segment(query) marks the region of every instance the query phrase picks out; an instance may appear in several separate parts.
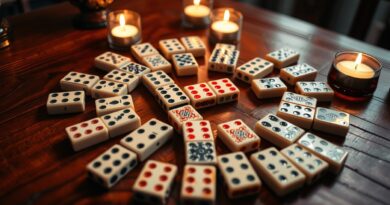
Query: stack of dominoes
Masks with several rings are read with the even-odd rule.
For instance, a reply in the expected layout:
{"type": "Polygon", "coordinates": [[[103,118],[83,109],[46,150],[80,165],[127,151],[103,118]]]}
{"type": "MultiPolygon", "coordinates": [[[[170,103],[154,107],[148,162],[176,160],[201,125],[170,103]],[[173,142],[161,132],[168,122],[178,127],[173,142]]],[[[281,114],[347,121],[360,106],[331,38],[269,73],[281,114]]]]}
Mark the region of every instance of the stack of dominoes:
{"type": "Polygon", "coordinates": [[[150,72],[150,69],[142,65],[131,62],[130,58],[110,52],[105,52],[95,58],[95,66],[99,69],[110,72],[101,79],[97,76],[78,72],[71,72],[63,78],[61,79],[60,83],[62,90],[68,91],[83,90],[88,94],[95,98],[110,97],[123,95],[129,93],[136,88],[139,83],[139,78],[144,74],[150,72]]]}
{"type": "Polygon", "coordinates": [[[162,56],[158,51],[152,44],[148,43],[144,43],[132,46],[131,49],[132,53],[138,61],[138,62],[142,63],[148,67],[153,71],[157,71],[160,70],[166,73],[172,73],[172,64],[167,60],[172,60],[177,76],[183,76],[196,75],[199,67],[196,61],[195,57],[204,56],[206,48],[201,39],[197,36],[187,36],[180,39],[175,38],[160,40],[159,42],[159,46],[162,56]]]}
{"type": "Polygon", "coordinates": [[[165,59],[158,51],[155,47],[149,43],[141,43],[143,44],[133,45],[131,48],[132,53],[134,57],[138,60],[138,62],[142,63],[148,67],[153,71],[160,70],[162,70],[168,73],[170,73],[172,69],[170,62],[165,59]]]}
{"type": "Polygon", "coordinates": [[[234,72],[239,56],[239,52],[234,45],[224,44],[217,44],[212,53],[208,62],[208,70],[213,71],[225,73],[229,73],[230,74],[234,72]]]}
{"type": "MultiPolygon", "coordinates": [[[[303,128],[308,129],[312,128],[316,130],[322,131],[337,135],[344,136],[347,134],[349,126],[349,114],[344,112],[334,110],[321,107],[316,107],[317,102],[316,98],[289,92],[285,92],[283,96],[278,110],[277,115],[303,128]]],[[[327,95],[325,92],[323,95],[327,95]]]]}
{"type": "MultiPolygon", "coordinates": [[[[210,57],[208,70],[226,73],[234,73],[233,77],[250,84],[255,95],[260,99],[278,97],[282,98],[276,115],[269,114],[257,121],[253,130],[245,122],[240,119],[219,123],[217,127],[218,136],[231,153],[217,156],[215,137],[210,123],[196,110],[238,100],[241,92],[230,79],[226,78],[185,86],[181,89],[168,74],[173,68],[168,60],[172,60],[177,76],[197,75],[198,66],[195,57],[204,56],[206,47],[198,36],[186,37],[161,40],[159,44],[162,55],[149,43],[138,44],[131,47],[132,54],[138,61],[146,66],[132,62],[130,58],[111,52],[105,52],[95,58],[95,67],[108,72],[101,80],[99,76],[72,71],[60,80],[62,92],[50,93],[47,102],[48,114],[58,114],[82,112],[85,110],[85,96],[90,95],[95,99],[96,113],[97,117],[65,128],[75,152],[115,137],[126,134],[120,141],[90,162],[86,167],[89,177],[109,189],[140,163],[144,162],[154,153],[174,136],[174,130],[183,136],[186,164],[184,168],[180,196],[183,203],[208,204],[215,204],[217,185],[217,167],[220,171],[229,198],[236,198],[259,193],[263,180],[278,196],[283,196],[305,185],[315,182],[328,170],[337,173],[341,170],[348,154],[344,149],[303,129],[312,129],[336,135],[345,136],[348,132],[350,114],[322,107],[317,107],[317,102],[330,102],[333,98],[333,90],[324,82],[315,82],[317,70],[306,63],[295,65],[300,57],[298,52],[286,47],[268,54],[263,58],[255,58],[236,68],[239,52],[234,45],[224,44],[217,44],[210,57]],[[141,125],[141,120],[135,111],[131,93],[141,81],[167,114],[170,125],[154,118],[141,125]],[[277,147],[260,150],[261,137],[277,147]],[[273,72],[274,68],[280,69],[280,77],[265,77],[273,72]],[[286,84],[295,86],[296,93],[288,92],[286,84]]],[[[148,203],[165,203],[179,168],[175,165],[148,159],[133,186],[135,200],[148,203]]]]}

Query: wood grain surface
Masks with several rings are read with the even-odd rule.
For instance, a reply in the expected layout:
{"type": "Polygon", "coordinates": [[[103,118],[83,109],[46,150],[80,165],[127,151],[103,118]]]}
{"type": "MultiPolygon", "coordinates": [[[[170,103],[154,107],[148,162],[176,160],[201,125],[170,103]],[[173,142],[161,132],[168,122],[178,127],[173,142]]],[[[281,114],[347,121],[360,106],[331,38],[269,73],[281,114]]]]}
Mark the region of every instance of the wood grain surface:
{"type": "MultiPolygon", "coordinates": [[[[93,67],[93,58],[109,49],[106,38],[107,29],[91,30],[76,30],[72,25],[72,18],[79,11],[68,3],[63,3],[9,19],[13,30],[13,39],[11,47],[0,51],[0,204],[130,204],[132,196],[131,188],[143,164],[140,165],[110,190],[106,191],[87,179],[85,165],[122,138],[118,137],[79,152],[73,152],[64,130],[68,126],[95,117],[95,107],[93,99],[88,98],[85,113],[76,114],[49,116],[46,111],[46,102],[49,92],[60,91],[59,80],[70,71],[79,71],[103,76],[105,73],[93,67]]],[[[330,104],[319,105],[351,113],[351,124],[349,132],[345,139],[321,133],[317,134],[344,147],[350,153],[344,168],[338,176],[328,174],[315,184],[304,188],[284,198],[277,198],[265,184],[258,195],[237,200],[228,200],[220,182],[218,184],[218,204],[355,204],[389,204],[390,196],[390,97],[389,93],[390,81],[390,52],[385,50],[336,34],[288,17],[232,1],[217,1],[215,7],[234,7],[244,14],[244,23],[240,49],[239,65],[255,57],[261,57],[269,52],[285,46],[298,50],[301,54],[300,62],[309,63],[319,70],[318,80],[326,80],[326,76],[335,52],[342,50],[355,50],[369,53],[379,58],[383,64],[383,68],[378,89],[372,99],[363,103],[353,103],[336,99],[330,104]]],[[[143,40],[156,46],[159,39],[192,35],[199,35],[207,43],[206,30],[188,30],[180,26],[180,16],[181,2],[177,0],[124,0],[114,2],[113,9],[125,8],[134,10],[142,14],[143,40]]],[[[234,80],[241,92],[238,103],[232,103],[199,110],[204,118],[210,120],[214,131],[218,123],[238,118],[243,120],[253,128],[256,121],[269,113],[275,113],[280,99],[258,100],[248,84],[234,80]]],[[[184,162],[182,137],[176,134],[172,140],[150,157],[154,159],[179,165],[179,172],[168,204],[178,204],[180,184],[184,162]]],[[[167,122],[167,116],[154,100],[145,87],[140,85],[132,94],[137,112],[144,122],[154,117],[167,122]]],[[[178,77],[172,75],[177,84],[182,86],[230,76],[225,74],[207,72],[204,59],[197,59],[201,66],[196,77],[178,77]]],[[[216,141],[218,154],[229,152],[219,139],[216,141]]],[[[272,145],[263,139],[261,150],[272,145]]],[[[206,58],[211,54],[209,49],[206,58]]],[[[129,52],[121,53],[130,56],[129,52]]]]}

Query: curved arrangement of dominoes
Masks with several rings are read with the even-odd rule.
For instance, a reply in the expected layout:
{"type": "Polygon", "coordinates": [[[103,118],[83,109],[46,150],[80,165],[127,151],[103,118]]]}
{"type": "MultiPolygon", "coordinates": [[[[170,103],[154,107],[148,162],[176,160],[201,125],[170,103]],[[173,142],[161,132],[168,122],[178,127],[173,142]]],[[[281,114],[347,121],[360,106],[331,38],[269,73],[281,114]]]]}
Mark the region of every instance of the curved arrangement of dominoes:
{"type": "MultiPolygon", "coordinates": [[[[332,101],[334,91],[324,82],[314,82],[318,70],[307,64],[297,64],[299,53],[289,48],[284,48],[270,53],[263,58],[255,58],[236,68],[239,52],[234,45],[217,44],[211,54],[208,64],[208,70],[233,74],[235,78],[251,84],[251,88],[258,98],[282,97],[277,114],[268,114],[257,122],[253,130],[240,119],[222,123],[217,126],[217,133],[222,142],[233,152],[217,156],[215,145],[215,137],[208,121],[196,110],[238,100],[240,91],[229,78],[224,78],[207,82],[180,87],[168,76],[172,69],[171,60],[178,76],[197,75],[198,66],[195,57],[204,56],[206,47],[198,36],[190,36],[179,39],[166,39],[159,42],[161,53],[148,42],[132,46],[131,52],[140,64],[133,62],[127,57],[111,52],[105,52],[95,58],[95,67],[109,72],[101,79],[97,76],[72,71],[60,80],[61,89],[66,92],[49,93],[47,108],[49,114],[56,114],[82,112],[85,108],[85,95],[91,95],[95,100],[97,117],[68,127],[66,131],[74,150],[78,151],[117,136],[128,133],[119,143],[110,148],[88,164],[86,169],[90,178],[106,188],[110,188],[141,162],[146,160],[173,136],[175,131],[183,136],[186,163],[180,192],[182,201],[209,204],[214,204],[216,199],[216,165],[221,173],[229,198],[235,198],[259,193],[262,181],[279,196],[285,195],[307,184],[313,183],[327,170],[337,174],[342,168],[348,154],[343,148],[304,130],[313,129],[342,136],[348,133],[350,114],[317,106],[317,101],[332,101]],[[154,118],[141,125],[141,119],[134,110],[134,104],[130,93],[141,81],[168,115],[169,125],[154,118]],[[259,151],[261,138],[270,142],[276,146],[259,151]],[[281,69],[279,77],[263,78],[272,72],[274,68],[281,69]],[[295,85],[296,93],[288,92],[286,84],[295,85]],[[244,153],[251,153],[249,159],[244,153]]],[[[152,160],[147,160],[133,187],[134,200],[153,203],[158,202],[164,203],[168,196],[178,169],[176,165],[152,160]]]]}

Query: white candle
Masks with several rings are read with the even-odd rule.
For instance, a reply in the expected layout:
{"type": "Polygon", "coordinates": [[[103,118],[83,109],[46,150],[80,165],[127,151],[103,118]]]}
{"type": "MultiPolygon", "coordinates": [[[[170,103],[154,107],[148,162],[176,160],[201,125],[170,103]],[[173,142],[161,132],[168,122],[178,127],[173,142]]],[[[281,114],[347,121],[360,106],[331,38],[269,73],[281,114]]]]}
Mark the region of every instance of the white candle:
{"type": "Polygon", "coordinates": [[[113,28],[111,32],[113,36],[120,38],[127,38],[136,36],[138,33],[138,28],[132,25],[125,25],[123,26],[117,26],[113,28]]]}
{"type": "Polygon", "coordinates": [[[126,25],[125,23],[125,19],[123,14],[121,14],[120,17],[120,25],[115,27],[111,30],[112,35],[119,38],[126,38],[135,37],[138,33],[138,29],[136,26],[130,25],[126,25]]]}
{"type": "Polygon", "coordinates": [[[375,74],[375,73],[374,69],[367,65],[363,63],[361,63],[362,56],[361,52],[357,57],[356,61],[342,61],[338,63],[337,64],[336,66],[338,70],[346,75],[357,78],[364,79],[368,79],[372,78],[375,74]]]}
{"type": "Polygon", "coordinates": [[[216,31],[224,33],[233,33],[238,31],[239,29],[238,25],[236,23],[229,21],[217,21],[212,24],[212,28],[215,32],[216,31]]]}
{"type": "Polygon", "coordinates": [[[210,9],[206,6],[200,4],[200,0],[194,0],[194,5],[190,5],[186,7],[185,6],[184,13],[187,15],[191,17],[197,18],[201,18],[208,17],[210,13],[210,9]]]}
{"type": "Polygon", "coordinates": [[[222,21],[217,21],[213,22],[211,27],[214,31],[228,34],[238,32],[239,28],[238,24],[234,23],[236,22],[229,21],[230,15],[228,10],[225,10],[224,16],[224,20],[222,21]]]}
{"type": "Polygon", "coordinates": [[[194,27],[198,27],[200,28],[209,25],[210,21],[210,15],[211,11],[208,5],[204,5],[200,4],[200,0],[193,0],[193,5],[186,5],[184,9],[184,22],[185,26],[194,27]]]}

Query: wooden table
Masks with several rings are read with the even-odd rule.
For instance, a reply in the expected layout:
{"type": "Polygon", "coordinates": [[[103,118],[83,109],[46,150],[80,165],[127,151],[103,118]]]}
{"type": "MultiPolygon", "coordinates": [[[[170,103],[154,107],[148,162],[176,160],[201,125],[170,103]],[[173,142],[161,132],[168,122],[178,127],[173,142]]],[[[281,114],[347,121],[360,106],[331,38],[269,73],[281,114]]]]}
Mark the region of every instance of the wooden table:
{"type": "MultiPolygon", "coordinates": [[[[60,91],[59,80],[71,70],[101,75],[105,74],[93,67],[93,58],[108,49],[105,30],[77,30],[72,27],[71,20],[78,11],[67,2],[54,6],[23,15],[9,18],[14,30],[14,40],[10,48],[0,51],[0,131],[0,204],[108,204],[112,203],[129,204],[132,195],[131,188],[143,164],[139,166],[109,191],[105,191],[86,178],[85,165],[112,145],[119,142],[119,137],[79,152],[74,152],[65,133],[64,127],[95,117],[94,100],[88,98],[85,112],[80,114],[49,116],[46,111],[46,101],[49,92],[60,91]]],[[[316,27],[294,19],[240,3],[228,1],[217,1],[216,7],[229,6],[240,10],[244,16],[244,23],[239,64],[284,46],[292,47],[301,53],[300,62],[307,62],[319,69],[318,80],[325,80],[332,58],[337,50],[357,50],[367,52],[381,59],[383,67],[379,85],[372,100],[362,103],[352,103],[335,99],[329,107],[351,113],[351,128],[345,139],[318,133],[322,137],[341,145],[350,153],[342,173],[337,176],[329,174],[313,185],[305,187],[296,193],[282,199],[275,196],[265,184],[258,196],[232,201],[228,201],[220,182],[218,188],[218,204],[280,204],[284,203],[301,204],[389,204],[390,194],[390,97],[389,93],[390,81],[390,53],[386,51],[316,27]]],[[[192,34],[199,35],[206,41],[206,30],[190,30],[179,27],[181,2],[162,0],[141,0],[139,1],[117,1],[113,8],[130,8],[142,14],[143,34],[143,41],[152,43],[156,46],[159,39],[184,36],[192,34]]],[[[217,124],[229,120],[240,118],[253,127],[256,121],[269,113],[275,113],[280,99],[257,100],[248,85],[234,80],[242,92],[238,102],[200,110],[205,119],[211,120],[214,131],[217,124]]],[[[179,172],[169,204],[176,204],[179,194],[181,175],[184,163],[182,138],[178,135],[150,158],[179,165],[179,172]]],[[[144,122],[153,117],[167,121],[166,115],[143,86],[139,86],[132,94],[135,101],[136,111],[144,122]]],[[[200,60],[201,67],[197,77],[172,78],[181,86],[231,76],[215,73],[208,73],[204,64],[204,60],[200,60]]],[[[217,140],[217,149],[220,154],[228,151],[221,141],[217,140]]],[[[261,145],[262,149],[272,145],[263,140],[261,145]]]]}

